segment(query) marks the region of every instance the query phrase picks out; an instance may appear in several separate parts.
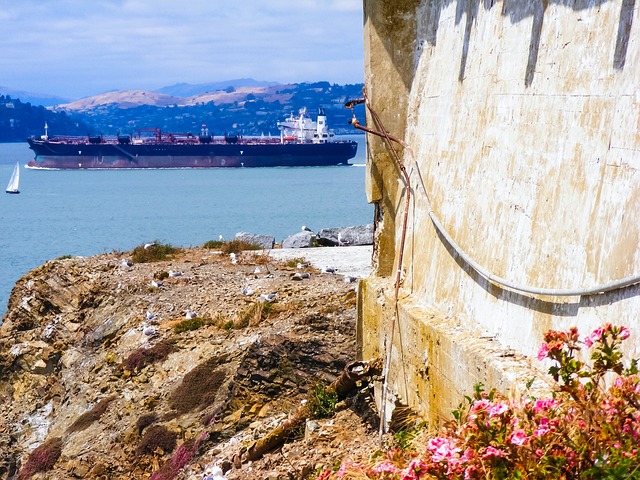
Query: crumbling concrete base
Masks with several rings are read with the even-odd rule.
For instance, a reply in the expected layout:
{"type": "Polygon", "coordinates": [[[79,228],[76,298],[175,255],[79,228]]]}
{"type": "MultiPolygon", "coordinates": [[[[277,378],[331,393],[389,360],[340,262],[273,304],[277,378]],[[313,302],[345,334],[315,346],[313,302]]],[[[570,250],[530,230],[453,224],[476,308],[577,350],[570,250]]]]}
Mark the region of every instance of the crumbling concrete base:
{"type": "MultiPolygon", "coordinates": [[[[388,380],[387,403],[396,403],[412,407],[432,425],[437,425],[441,420],[451,418],[451,413],[464,399],[465,395],[471,395],[476,384],[483,383],[486,391],[495,388],[503,394],[519,396],[525,392],[527,383],[534,381],[526,395],[540,396],[549,392],[550,386],[546,381],[543,369],[532,365],[528,358],[500,345],[491,337],[482,336],[475,326],[412,302],[407,295],[403,300],[401,292],[395,329],[388,380]]],[[[395,320],[393,282],[387,278],[371,277],[362,280],[359,285],[357,332],[357,345],[359,358],[386,358],[392,324],[395,320]]],[[[381,384],[377,393],[379,410],[380,408],[381,384]]]]}

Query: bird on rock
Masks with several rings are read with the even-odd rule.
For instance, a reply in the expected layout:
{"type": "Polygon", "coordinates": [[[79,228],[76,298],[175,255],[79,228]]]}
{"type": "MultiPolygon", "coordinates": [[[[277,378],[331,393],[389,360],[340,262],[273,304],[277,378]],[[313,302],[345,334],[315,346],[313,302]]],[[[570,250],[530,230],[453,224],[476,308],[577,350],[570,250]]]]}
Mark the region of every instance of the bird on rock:
{"type": "Polygon", "coordinates": [[[215,467],[208,467],[205,471],[202,477],[202,480],[226,480],[226,477],[224,477],[223,472],[221,468],[217,466],[213,466],[215,467]]]}

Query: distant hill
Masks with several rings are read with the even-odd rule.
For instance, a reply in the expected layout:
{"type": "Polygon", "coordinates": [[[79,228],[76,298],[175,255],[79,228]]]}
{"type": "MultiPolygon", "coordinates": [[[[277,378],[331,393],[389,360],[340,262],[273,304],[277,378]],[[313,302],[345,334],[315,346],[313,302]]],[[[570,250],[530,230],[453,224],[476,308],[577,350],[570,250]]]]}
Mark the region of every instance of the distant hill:
{"type": "Polygon", "coordinates": [[[71,101],[67,98],[66,98],[40,93],[36,93],[13,89],[4,86],[0,86],[0,94],[15,99],[19,99],[24,103],[30,103],[34,105],[51,106],[71,101]]]}
{"type": "Polygon", "coordinates": [[[73,118],[65,112],[54,112],[42,106],[35,106],[28,102],[23,102],[8,96],[0,95],[0,142],[11,142],[24,141],[31,136],[43,135],[45,122],[52,131],[63,132],[69,135],[86,135],[92,127],[79,118],[73,118]]]}
{"type": "Polygon", "coordinates": [[[148,105],[162,107],[178,104],[183,104],[184,99],[152,91],[138,90],[125,90],[105,93],[85,98],[68,103],[57,105],[55,110],[78,111],[88,111],[103,106],[111,105],[123,109],[132,108],[144,105],[148,105]]]}
{"type": "MultiPolygon", "coordinates": [[[[88,134],[114,135],[118,133],[134,133],[141,129],[158,128],[166,132],[198,133],[203,123],[215,135],[233,132],[244,135],[278,134],[277,122],[304,108],[314,117],[320,107],[326,112],[328,125],[338,134],[357,133],[350,124],[351,111],[344,108],[344,102],[361,97],[363,84],[338,85],[326,82],[274,85],[269,82],[255,82],[263,85],[231,86],[231,81],[207,84],[211,87],[225,85],[222,89],[208,88],[206,92],[189,96],[173,95],[158,91],[130,90],[109,92],[47,108],[41,107],[28,109],[25,103],[17,99],[0,97],[0,128],[6,128],[0,137],[0,141],[20,141],[31,135],[41,135],[44,121],[49,121],[49,135],[88,134]]],[[[185,87],[183,91],[189,93],[190,89],[185,87]]]]}
{"type": "Polygon", "coordinates": [[[145,105],[158,107],[177,106],[192,106],[200,104],[213,102],[218,105],[223,104],[231,104],[235,102],[243,102],[247,100],[260,100],[270,103],[278,101],[284,103],[289,100],[298,87],[295,85],[278,85],[274,86],[248,86],[235,88],[228,86],[223,90],[211,91],[187,97],[173,96],[153,91],[131,90],[109,92],[85,98],[68,103],[57,105],[54,110],[82,112],[90,111],[100,107],[109,106],[121,109],[129,109],[145,105]]]}
{"type": "Polygon", "coordinates": [[[237,79],[218,82],[214,82],[199,84],[180,83],[158,89],[156,92],[172,96],[190,97],[205,93],[228,89],[228,87],[236,88],[247,87],[268,87],[277,85],[277,82],[259,81],[249,78],[243,79],[237,79]]]}

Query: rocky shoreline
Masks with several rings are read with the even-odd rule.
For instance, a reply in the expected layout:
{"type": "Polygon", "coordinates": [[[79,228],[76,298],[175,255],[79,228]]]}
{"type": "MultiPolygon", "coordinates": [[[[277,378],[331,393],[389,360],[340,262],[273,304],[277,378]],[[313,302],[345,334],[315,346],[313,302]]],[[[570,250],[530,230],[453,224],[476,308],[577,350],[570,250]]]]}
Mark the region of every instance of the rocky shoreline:
{"type": "MultiPolygon", "coordinates": [[[[166,260],[150,263],[130,262],[131,252],[52,260],[24,276],[14,287],[0,331],[0,389],[3,413],[0,423],[0,478],[156,478],[200,478],[207,465],[222,465],[228,479],[314,478],[320,470],[338,465],[347,452],[355,455],[376,449],[375,419],[365,381],[356,394],[339,403],[334,417],[307,422],[307,430],[281,448],[252,463],[242,458],[249,444],[283,421],[304,400],[315,384],[332,382],[355,356],[355,281],[345,281],[345,270],[338,260],[337,273],[322,273],[315,263],[304,261],[304,254],[278,260],[280,250],[239,253],[235,256],[199,247],[180,250],[166,260]],[[52,464],[32,471],[34,452],[42,464],[60,450],[52,464]]],[[[365,246],[360,255],[371,255],[365,246]]],[[[366,267],[355,273],[366,276],[366,267]]],[[[310,250],[340,250],[361,247],[310,250]]]]}

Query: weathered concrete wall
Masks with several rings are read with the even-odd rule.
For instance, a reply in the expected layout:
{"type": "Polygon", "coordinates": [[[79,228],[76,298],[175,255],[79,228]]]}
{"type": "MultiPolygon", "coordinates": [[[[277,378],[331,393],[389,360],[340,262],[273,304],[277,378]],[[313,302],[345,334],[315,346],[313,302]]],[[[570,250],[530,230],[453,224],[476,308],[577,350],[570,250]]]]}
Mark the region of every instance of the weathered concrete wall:
{"type": "MultiPolygon", "coordinates": [[[[545,331],[576,326],[585,334],[605,322],[628,325],[633,332],[626,351],[637,357],[640,353],[640,287],[633,286],[598,295],[555,297],[519,292],[492,282],[472,270],[435,229],[429,215],[430,209],[462,250],[491,273],[519,285],[552,289],[585,288],[640,274],[640,224],[636,218],[640,205],[640,12],[635,0],[603,1],[537,1],[365,0],[366,83],[371,104],[389,131],[409,144],[401,156],[410,173],[412,193],[402,273],[398,326],[395,338],[391,380],[401,399],[420,406],[431,415],[444,415],[477,380],[495,386],[511,384],[498,374],[500,367],[476,365],[467,338],[492,338],[490,348],[513,349],[517,356],[535,357],[545,331]],[[428,377],[420,374],[426,356],[440,349],[444,359],[428,377]],[[423,391],[433,389],[431,400],[415,392],[423,391]],[[443,376],[456,380],[448,387],[443,376]]],[[[360,336],[364,357],[384,351],[393,315],[393,285],[400,247],[405,190],[398,170],[381,140],[370,138],[368,196],[378,207],[376,275],[361,289],[360,336]]]]}

